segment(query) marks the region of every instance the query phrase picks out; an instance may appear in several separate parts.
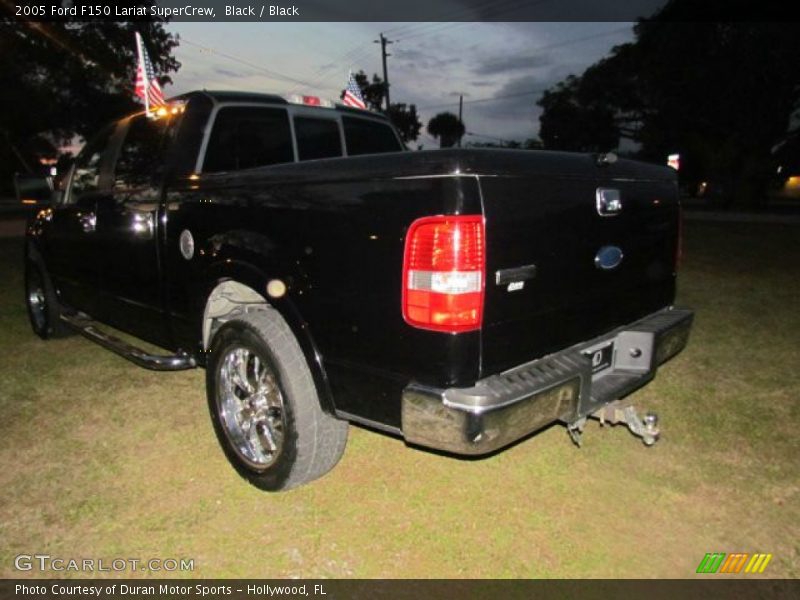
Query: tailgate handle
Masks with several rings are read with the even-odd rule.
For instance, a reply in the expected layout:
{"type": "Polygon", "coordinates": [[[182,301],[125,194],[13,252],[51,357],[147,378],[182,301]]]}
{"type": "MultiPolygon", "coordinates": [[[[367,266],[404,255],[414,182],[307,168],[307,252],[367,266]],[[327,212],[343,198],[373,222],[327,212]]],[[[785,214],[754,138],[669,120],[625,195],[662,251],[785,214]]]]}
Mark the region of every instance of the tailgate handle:
{"type": "Polygon", "coordinates": [[[605,217],[617,215],[622,209],[622,200],[619,190],[610,188],[597,188],[596,193],[596,206],[598,214],[605,217]]]}
{"type": "Polygon", "coordinates": [[[536,276],[537,269],[535,264],[530,265],[506,269],[496,271],[496,285],[500,286],[532,279],[536,276]]]}

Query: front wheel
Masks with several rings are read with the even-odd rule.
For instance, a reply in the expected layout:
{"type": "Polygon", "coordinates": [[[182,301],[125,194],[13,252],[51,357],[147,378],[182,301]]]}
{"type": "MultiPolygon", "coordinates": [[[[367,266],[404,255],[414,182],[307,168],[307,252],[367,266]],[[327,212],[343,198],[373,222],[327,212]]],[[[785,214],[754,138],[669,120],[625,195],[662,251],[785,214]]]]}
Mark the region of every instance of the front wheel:
{"type": "Polygon", "coordinates": [[[66,336],[71,332],[60,319],[61,309],[56,292],[45,268],[38,262],[27,258],[25,266],[25,297],[27,310],[31,326],[35,334],[44,339],[66,336]]]}
{"type": "Polygon", "coordinates": [[[314,480],[328,472],[339,461],[346,445],[348,424],[327,414],[321,409],[311,373],[300,348],[289,327],[277,311],[266,309],[242,315],[224,324],[213,338],[207,366],[207,397],[214,429],[228,459],[241,476],[257,487],[271,491],[286,490],[314,480]]]}

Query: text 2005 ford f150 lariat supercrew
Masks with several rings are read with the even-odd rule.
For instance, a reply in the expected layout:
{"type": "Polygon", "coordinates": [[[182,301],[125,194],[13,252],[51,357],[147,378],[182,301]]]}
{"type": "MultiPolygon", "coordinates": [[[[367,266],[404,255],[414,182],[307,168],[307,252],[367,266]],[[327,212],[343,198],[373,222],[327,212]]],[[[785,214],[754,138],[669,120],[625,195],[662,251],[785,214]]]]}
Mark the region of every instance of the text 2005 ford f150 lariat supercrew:
{"type": "Polygon", "coordinates": [[[209,407],[215,431],[230,462],[251,483],[267,490],[287,489],[322,476],[340,460],[350,421],[401,436],[409,443],[457,454],[485,455],[554,422],[565,423],[577,443],[587,416],[623,423],[650,444],[658,434],[656,420],[616,401],[653,379],[658,367],[686,346],[693,313],[673,307],[680,236],[676,177],[672,169],[599,155],[503,150],[407,151],[385,117],[308,97],[292,98],[250,93],[194,92],[176,99],[155,118],[140,113],[111,124],[90,141],[77,158],[62,198],[29,223],[26,246],[26,296],[33,329],[44,338],[75,330],[140,365],[165,371],[205,366],[209,407]],[[171,352],[158,356],[122,341],[101,324],[127,333],[171,352]]]}

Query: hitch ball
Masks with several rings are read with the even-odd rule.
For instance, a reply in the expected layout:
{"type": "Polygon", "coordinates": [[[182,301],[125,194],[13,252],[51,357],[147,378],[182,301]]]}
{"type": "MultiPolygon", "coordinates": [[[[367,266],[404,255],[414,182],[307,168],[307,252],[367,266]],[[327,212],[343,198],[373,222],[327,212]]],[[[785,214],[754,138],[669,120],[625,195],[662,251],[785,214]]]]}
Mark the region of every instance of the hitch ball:
{"type": "Polygon", "coordinates": [[[649,412],[644,415],[643,422],[646,433],[653,436],[658,436],[659,431],[658,428],[658,418],[657,413],[649,412]]]}

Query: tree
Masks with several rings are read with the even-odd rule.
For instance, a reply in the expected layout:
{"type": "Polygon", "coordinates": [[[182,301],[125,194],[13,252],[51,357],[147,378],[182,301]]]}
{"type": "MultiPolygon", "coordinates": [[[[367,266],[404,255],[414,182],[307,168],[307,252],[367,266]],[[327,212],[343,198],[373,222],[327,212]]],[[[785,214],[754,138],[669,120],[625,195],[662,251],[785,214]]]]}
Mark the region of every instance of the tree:
{"type": "Polygon", "coordinates": [[[444,112],[436,115],[429,122],[427,128],[428,133],[433,137],[438,139],[441,148],[453,147],[463,136],[465,132],[464,125],[455,114],[448,112],[444,112]]]}
{"type": "Polygon", "coordinates": [[[800,110],[800,39],[792,22],[749,22],[743,15],[743,3],[712,1],[703,5],[707,18],[699,22],[691,17],[693,6],[692,0],[672,0],[652,18],[640,21],[635,28],[636,42],[615,47],[609,56],[588,68],[581,76],[565,80],[547,92],[538,103],[545,109],[541,117],[542,138],[547,147],[556,147],[557,139],[570,139],[572,149],[588,150],[602,147],[612,130],[640,145],[640,157],[663,163],[668,152],[681,153],[681,177],[687,182],[703,178],[725,188],[735,201],[752,203],[761,200],[775,165],[770,150],[786,136],[793,114],[800,110]]]}
{"type": "MultiPolygon", "coordinates": [[[[389,118],[399,133],[404,143],[408,143],[417,139],[422,124],[419,120],[415,104],[408,105],[404,103],[393,103],[386,113],[389,118]]],[[[371,82],[363,70],[354,74],[353,76],[361,91],[362,96],[368,109],[383,113],[382,109],[386,89],[383,80],[375,73],[371,82]]],[[[344,96],[345,90],[341,90],[340,99],[344,96]]]]}
{"type": "Polygon", "coordinates": [[[399,133],[403,142],[408,143],[417,139],[421,128],[422,124],[418,117],[415,104],[407,105],[404,103],[393,103],[390,108],[388,115],[390,119],[395,126],[399,133]]]}
{"type": "MultiPolygon", "coordinates": [[[[98,21],[92,22],[22,22],[3,16],[0,20],[0,87],[3,91],[3,109],[0,113],[0,187],[8,187],[12,172],[26,170],[18,155],[22,155],[27,163],[35,163],[42,152],[52,152],[78,136],[84,137],[95,132],[104,124],[140,106],[134,99],[133,90],[136,62],[134,32],[139,31],[142,35],[156,73],[162,83],[171,83],[168,73],[177,71],[180,65],[170,53],[179,41],[163,29],[164,20],[154,19],[123,23],[98,21]]],[[[138,2],[143,6],[149,6],[153,2],[138,2]]]]}
{"type": "Polygon", "coordinates": [[[615,149],[619,145],[620,129],[614,119],[614,113],[606,106],[595,104],[586,105],[581,102],[580,96],[582,80],[570,75],[564,82],[556,85],[554,89],[546,91],[538,103],[544,110],[540,119],[540,136],[545,146],[549,149],[569,151],[588,151],[597,152],[615,149]]]}

